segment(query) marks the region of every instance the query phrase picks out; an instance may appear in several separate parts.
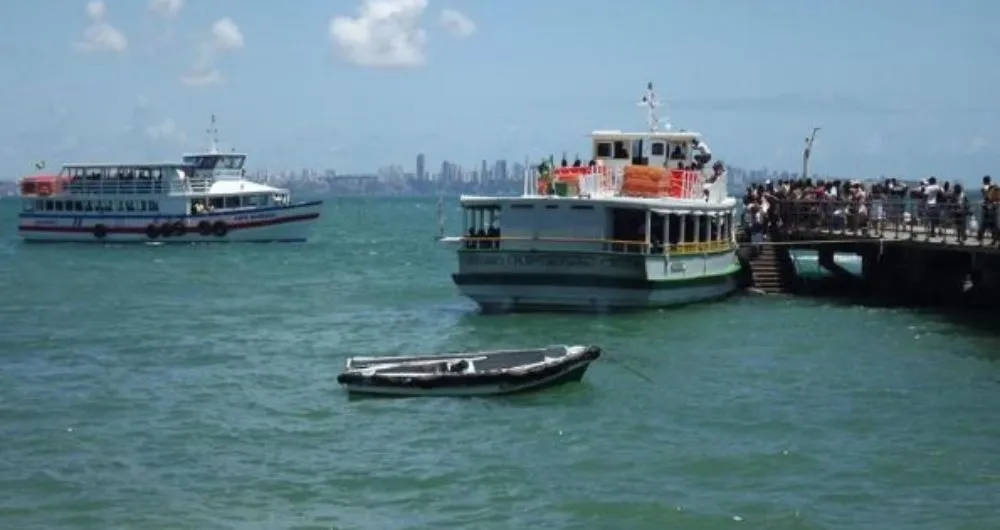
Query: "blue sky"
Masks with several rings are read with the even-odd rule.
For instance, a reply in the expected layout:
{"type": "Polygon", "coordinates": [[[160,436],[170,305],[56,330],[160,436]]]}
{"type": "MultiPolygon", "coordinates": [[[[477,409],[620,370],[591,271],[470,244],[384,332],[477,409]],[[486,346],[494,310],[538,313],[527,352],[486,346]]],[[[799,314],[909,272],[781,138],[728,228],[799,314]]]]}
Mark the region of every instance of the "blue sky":
{"type": "Polygon", "coordinates": [[[18,178],[39,158],[54,166],[63,162],[176,159],[182,151],[205,146],[208,115],[217,113],[223,142],[250,153],[250,166],[275,168],[330,167],[342,172],[368,171],[393,162],[412,169],[417,152],[425,152],[432,168],[444,157],[472,166],[480,160],[587,151],[585,134],[594,129],[643,129],[645,116],[635,105],[647,80],[655,82],[673,126],[703,132],[717,157],[744,167],[798,168],[803,138],[814,125],[823,127],[816,144],[813,169],[857,178],[886,174],[972,179],[997,170],[1000,114],[996,28],[1000,20],[1000,2],[985,0],[724,0],[678,1],[510,0],[296,0],[292,1],[178,0],[12,0],[0,3],[0,19],[8,21],[0,38],[0,124],[0,170],[5,178],[18,178]]]}

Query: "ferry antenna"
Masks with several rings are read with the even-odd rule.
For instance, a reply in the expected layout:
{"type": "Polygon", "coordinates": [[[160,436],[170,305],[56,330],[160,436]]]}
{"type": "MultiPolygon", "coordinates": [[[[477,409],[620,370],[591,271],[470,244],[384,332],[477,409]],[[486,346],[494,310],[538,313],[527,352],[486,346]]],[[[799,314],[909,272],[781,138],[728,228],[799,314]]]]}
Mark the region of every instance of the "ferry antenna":
{"type": "Polygon", "coordinates": [[[216,115],[212,112],[210,120],[210,127],[205,131],[208,133],[210,140],[210,149],[211,153],[218,153],[218,130],[216,124],[216,115]]]}

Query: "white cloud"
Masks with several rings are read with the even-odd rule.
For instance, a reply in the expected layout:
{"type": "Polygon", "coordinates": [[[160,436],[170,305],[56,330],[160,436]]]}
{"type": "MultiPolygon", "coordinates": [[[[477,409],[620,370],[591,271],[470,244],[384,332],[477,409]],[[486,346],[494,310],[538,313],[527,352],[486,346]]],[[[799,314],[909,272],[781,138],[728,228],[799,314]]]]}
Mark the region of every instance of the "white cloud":
{"type": "Polygon", "coordinates": [[[148,7],[153,13],[164,18],[170,18],[175,17],[184,6],[184,0],[150,0],[148,7]]]}
{"type": "Polygon", "coordinates": [[[335,52],[348,62],[361,67],[386,68],[418,67],[425,64],[426,31],[420,27],[421,18],[427,6],[427,0],[363,0],[356,17],[341,16],[332,18],[329,25],[329,35],[335,52]]]}
{"type": "Polygon", "coordinates": [[[182,144],[187,141],[187,136],[177,125],[173,119],[166,119],[156,124],[146,127],[145,134],[151,139],[159,141],[165,140],[182,144]]]}
{"type": "Polygon", "coordinates": [[[449,9],[445,9],[441,11],[439,18],[439,24],[452,36],[458,38],[464,38],[473,34],[476,30],[476,24],[469,18],[465,15],[455,10],[449,9]]]}
{"type": "Polygon", "coordinates": [[[85,52],[124,52],[128,46],[127,38],[121,31],[105,21],[106,9],[105,2],[98,0],[87,3],[86,12],[91,23],[85,28],[82,40],[74,43],[74,47],[85,52]]]}
{"type": "Polygon", "coordinates": [[[965,150],[967,154],[976,154],[980,152],[985,151],[989,147],[989,142],[985,138],[981,137],[973,137],[968,143],[965,150]]]}
{"type": "Polygon", "coordinates": [[[209,86],[223,83],[226,80],[215,64],[218,56],[225,53],[231,53],[241,50],[245,44],[243,35],[237,24],[227,17],[223,17],[212,24],[211,30],[206,38],[199,45],[198,58],[189,72],[182,76],[181,81],[186,86],[209,86]]]}

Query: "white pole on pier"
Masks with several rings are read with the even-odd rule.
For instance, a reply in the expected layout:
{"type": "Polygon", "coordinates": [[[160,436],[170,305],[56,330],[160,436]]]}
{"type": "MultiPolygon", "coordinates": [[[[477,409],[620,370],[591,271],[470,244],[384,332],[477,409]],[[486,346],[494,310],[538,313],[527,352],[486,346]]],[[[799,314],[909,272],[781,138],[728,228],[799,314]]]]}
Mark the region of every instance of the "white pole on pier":
{"type": "Polygon", "coordinates": [[[809,172],[809,161],[813,144],[817,133],[822,128],[818,127],[814,127],[810,136],[805,138],[805,146],[803,154],[803,168],[802,177],[803,179],[808,178],[809,172]]]}

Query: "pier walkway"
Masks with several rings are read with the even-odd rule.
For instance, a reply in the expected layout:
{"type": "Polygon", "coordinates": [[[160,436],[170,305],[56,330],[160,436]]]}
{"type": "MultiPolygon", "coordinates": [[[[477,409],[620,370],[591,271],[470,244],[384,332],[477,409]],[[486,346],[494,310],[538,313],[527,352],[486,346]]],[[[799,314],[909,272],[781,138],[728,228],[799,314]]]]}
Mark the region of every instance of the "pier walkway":
{"type": "Polygon", "coordinates": [[[842,201],[772,200],[763,212],[751,205],[746,211],[740,235],[756,286],[764,291],[802,292],[821,291],[845,294],[862,294],[908,303],[968,303],[1000,305],[1000,226],[997,222],[996,203],[988,201],[970,202],[966,205],[944,204],[929,207],[921,201],[905,198],[881,201],[877,204],[842,201]],[[830,272],[830,278],[820,282],[799,278],[792,263],[791,252],[816,251],[820,266],[830,272]],[[849,272],[834,261],[834,254],[857,254],[862,260],[861,275],[849,272]]]}

